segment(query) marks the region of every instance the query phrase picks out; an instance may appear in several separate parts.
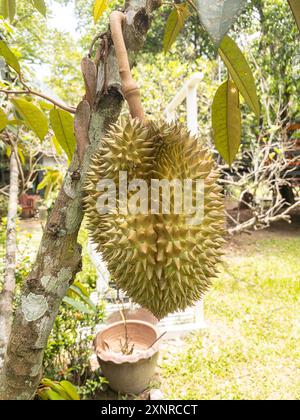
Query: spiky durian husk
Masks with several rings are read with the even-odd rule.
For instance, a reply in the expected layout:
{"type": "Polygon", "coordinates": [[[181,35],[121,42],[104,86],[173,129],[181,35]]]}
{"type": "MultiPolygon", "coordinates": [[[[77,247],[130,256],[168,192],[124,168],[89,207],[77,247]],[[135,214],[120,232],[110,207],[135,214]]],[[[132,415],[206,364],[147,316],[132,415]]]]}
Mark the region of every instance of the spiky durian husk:
{"type": "Polygon", "coordinates": [[[220,188],[217,183],[218,177],[211,154],[199,144],[195,138],[191,137],[181,125],[169,125],[165,123],[150,123],[146,126],[136,120],[129,120],[113,125],[103,141],[101,149],[93,156],[85,187],[85,209],[90,233],[94,242],[102,254],[117,285],[126,292],[133,301],[148,309],[159,318],[178,310],[183,310],[201,298],[211,283],[211,279],[217,274],[217,265],[220,261],[223,238],[223,202],[220,188]],[[97,190],[97,185],[100,179],[113,179],[118,186],[119,178],[119,171],[128,171],[128,181],[139,178],[148,181],[155,179],[204,180],[204,219],[201,224],[193,226],[187,223],[186,214],[153,214],[145,215],[99,214],[96,208],[96,203],[100,194],[97,190]]]}

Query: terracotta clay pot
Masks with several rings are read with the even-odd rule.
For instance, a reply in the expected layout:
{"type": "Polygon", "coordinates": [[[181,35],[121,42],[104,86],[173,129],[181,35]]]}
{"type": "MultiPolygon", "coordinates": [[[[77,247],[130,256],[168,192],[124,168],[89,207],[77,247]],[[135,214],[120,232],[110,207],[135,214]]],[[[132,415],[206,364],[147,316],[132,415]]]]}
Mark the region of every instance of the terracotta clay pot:
{"type": "Polygon", "coordinates": [[[96,336],[95,343],[95,349],[101,369],[105,377],[108,379],[110,388],[118,392],[129,394],[138,394],[144,391],[147,387],[152,377],[154,376],[157,363],[159,347],[158,343],[153,344],[158,337],[158,332],[153,324],[138,320],[127,320],[126,322],[130,348],[134,344],[134,350],[132,354],[126,355],[121,352],[120,345],[120,339],[124,344],[125,338],[125,325],[123,321],[114,323],[109,325],[96,336]]]}

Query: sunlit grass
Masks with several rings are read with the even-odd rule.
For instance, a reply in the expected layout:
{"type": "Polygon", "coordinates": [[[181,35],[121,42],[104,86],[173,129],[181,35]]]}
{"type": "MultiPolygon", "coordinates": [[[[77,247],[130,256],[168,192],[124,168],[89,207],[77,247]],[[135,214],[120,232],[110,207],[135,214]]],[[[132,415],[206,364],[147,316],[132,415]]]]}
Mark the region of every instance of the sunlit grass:
{"type": "Polygon", "coordinates": [[[272,240],[261,239],[251,245],[233,248],[226,259],[226,266],[222,269],[222,273],[205,299],[205,311],[208,328],[201,332],[193,334],[186,339],[186,344],[180,352],[169,354],[166,350],[161,364],[163,380],[162,388],[167,398],[174,399],[300,399],[300,238],[283,239],[279,238],[272,240]]]}

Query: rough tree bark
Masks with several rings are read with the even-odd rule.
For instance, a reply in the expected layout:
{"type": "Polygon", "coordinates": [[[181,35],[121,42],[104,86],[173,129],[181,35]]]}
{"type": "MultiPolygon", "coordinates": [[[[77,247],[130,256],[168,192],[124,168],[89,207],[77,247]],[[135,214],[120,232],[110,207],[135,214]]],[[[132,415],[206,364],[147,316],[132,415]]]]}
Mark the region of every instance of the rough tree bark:
{"type": "MultiPolygon", "coordinates": [[[[108,126],[118,118],[123,102],[118,68],[114,48],[111,46],[108,57],[108,94],[103,93],[105,66],[100,62],[98,74],[97,93],[96,101],[92,111],[89,133],[90,144],[80,165],[77,153],[75,154],[54,207],[47,224],[33,269],[27,280],[22,293],[21,303],[16,313],[8,346],[5,364],[0,382],[0,399],[33,399],[41,378],[44,350],[61,302],[74,278],[81,267],[81,249],[77,242],[77,237],[83,217],[82,206],[82,189],[89,166],[91,155],[100,146],[101,140],[108,126]]],[[[161,5],[161,0],[126,0],[125,5],[126,20],[124,26],[124,34],[132,66],[137,53],[143,46],[149,26],[152,11],[161,5]]]]}
{"type": "Polygon", "coordinates": [[[19,173],[18,164],[16,156],[16,151],[12,150],[10,158],[10,175],[9,198],[7,217],[6,238],[6,253],[5,268],[3,286],[0,296],[0,370],[3,365],[5,352],[7,347],[11,329],[13,314],[13,307],[16,279],[15,275],[16,267],[16,246],[17,248],[16,235],[17,212],[18,204],[19,182],[19,173]]]}

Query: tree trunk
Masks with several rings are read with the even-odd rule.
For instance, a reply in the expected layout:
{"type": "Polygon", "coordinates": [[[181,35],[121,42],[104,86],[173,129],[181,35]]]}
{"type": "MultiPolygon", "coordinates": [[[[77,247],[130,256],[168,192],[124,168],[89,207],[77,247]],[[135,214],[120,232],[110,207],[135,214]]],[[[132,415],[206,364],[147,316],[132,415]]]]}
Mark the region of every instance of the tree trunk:
{"type": "Polygon", "coordinates": [[[12,150],[10,158],[10,177],[9,198],[7,218],[6,239],[6,256],[3,288],[0,295],[0,369],[2,368],[10,334],[13,316],[13,306],[16,280],[15,276],[16,266],[16,249],[17,245],[16,238],[16,227],[17,217],[19,182],[19,173],[16,155],[16,151],[12,150]]]}
{"type": "MultiPolygon", "coordinates": [[[[33,399],[41,378],[44,350],[55,319],[59,310],[60,304],[76,274],[81,268],[81,249],[77,242],[77,237],[83,217],[82,206],[83,186],[93,152],[100,147],[102,137],[110,124],[116,121],[119,115],[123,101],[118,68],[113,46],[108,53],[108,95],[103,94],[105,69],[103,63],[99,64],[96,104],[92,111],[89,133],[90,144],[80,166],[77,154],[75,154],[52,212],[47,223],[35,264],[22,292],[21,303],[16,313],[13,325],[2,376],[0,383],[0,399],[33,399]]],[[[126,12],[126,19],[124,27],[124,34],[132,66],[137,52],[142,48],[149,25],[151,12],[162,4],[160,0],[127,0],[125,4],[126,12]]]]}

